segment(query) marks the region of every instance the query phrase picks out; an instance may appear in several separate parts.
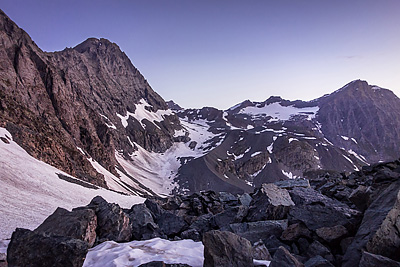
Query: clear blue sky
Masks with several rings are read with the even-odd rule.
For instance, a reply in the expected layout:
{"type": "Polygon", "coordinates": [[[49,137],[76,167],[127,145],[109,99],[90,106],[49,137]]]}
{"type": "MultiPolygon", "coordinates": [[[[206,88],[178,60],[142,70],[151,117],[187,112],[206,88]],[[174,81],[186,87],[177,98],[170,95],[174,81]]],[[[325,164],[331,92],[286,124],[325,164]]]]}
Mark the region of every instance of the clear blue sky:
{"type": "Polygon", "coordinates": [[[1,0],[0,8],[21,27],[27,31],[35,42],[45,51],[53,51],[75,46],[89,37],[103,37],[117,43],[160,95],[167,100],[172,99],[184,107],[214,106],[225,109],[246,99],[262,101],[273,95],[279,95],[287,99],[309,100],[331,92],[358,78],[391,90],[400,96],[400,0],[249,0],[245,1],[225,0],[115,0],[111,1],[95,0],[66,1],[56,0],[1,0]]]}

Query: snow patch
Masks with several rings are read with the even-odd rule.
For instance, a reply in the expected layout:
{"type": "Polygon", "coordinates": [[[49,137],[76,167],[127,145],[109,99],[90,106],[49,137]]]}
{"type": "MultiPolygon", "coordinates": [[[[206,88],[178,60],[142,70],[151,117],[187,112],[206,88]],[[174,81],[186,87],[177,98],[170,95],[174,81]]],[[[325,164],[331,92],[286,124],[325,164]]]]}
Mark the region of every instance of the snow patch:
{"type": "Polygon", "coordinates": [[[292,106],[283,106],[279,103],[275,102],[275,103],[270,104],[263,107],[247,107],[240,110],[239,113],[252,115],[253,117],[262,115],[269,116],[273,117],[269,121],[283,121],[291,119],[293,116],[300,115],[306,116],[308,120],[312,120],[315,116],[319,109],[319,106],[311,107],[299,108],[292,106]]]}
{"type": "Polygon", "coordinates": [[[83,267],[108,266],[136,266],[153,261],[163,261],[168,264],[179,264],[177,263],[187,264],[194,267],[199,267],[203,266],[204,258],[204,247],[202,242],[195,242],[192,240],[188,240],[170,241],[159,238],[155,238],[144,241],[134,241],[126,243],[118,243],[111,241],[105,242],[93,248],[91,248],[87,254],[83,267]]]}
{"type": "Polygon", "coordinates": [[[292,172],[287,172],[283,170],[281,170],[284,175],[290,179],[294,179],[298,177],[294,175],[293,176],[292,172]]]}

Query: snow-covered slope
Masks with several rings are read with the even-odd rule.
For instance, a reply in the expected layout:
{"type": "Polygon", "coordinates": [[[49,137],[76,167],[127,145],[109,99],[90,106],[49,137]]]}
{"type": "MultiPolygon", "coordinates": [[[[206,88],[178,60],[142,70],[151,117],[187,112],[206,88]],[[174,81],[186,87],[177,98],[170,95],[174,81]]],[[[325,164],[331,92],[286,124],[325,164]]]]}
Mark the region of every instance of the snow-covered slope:
{"type": "MultiPolygon", "coordinates": [[[[90,188],[60,179],[58,174],[62,174],[74,181],[82,182],[55,168],[32,157],[12,140],[11,134],[3,128],[0,128],[0,198],[1,202],[0,209],[0,238],[9,238],[16,227],[34,229],[58,207],[62,207],[70,210],[76,207],[86,205],[90,202],[93,197],[99,195],[106,199],[107,201],[117,203],[122,207],[129,208],[133,205],[144,201],[142,197],[124,195],[116,193],[112,191],[97,187],[90,188]]],[[[90,186],[90,184],[85,183],[85,185],[90,186]]]]}

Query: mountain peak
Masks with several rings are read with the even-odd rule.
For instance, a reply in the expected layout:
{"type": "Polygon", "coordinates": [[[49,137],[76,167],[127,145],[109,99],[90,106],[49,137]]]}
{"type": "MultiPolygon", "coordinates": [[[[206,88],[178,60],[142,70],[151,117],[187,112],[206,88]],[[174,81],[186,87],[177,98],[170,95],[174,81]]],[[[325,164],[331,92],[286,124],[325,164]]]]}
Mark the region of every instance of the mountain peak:
{"type": "Polygon", "coordinates": [[[83,42],[74,47],[75,50],[81,53],[92,51],[96,49],[97,50],[102,49],[106,49],[111,47],[120,50],[119,46],[116,44],[108,40],[109,39],[101,38],[100,39],[93,37],[87,39],[83,42]]]}

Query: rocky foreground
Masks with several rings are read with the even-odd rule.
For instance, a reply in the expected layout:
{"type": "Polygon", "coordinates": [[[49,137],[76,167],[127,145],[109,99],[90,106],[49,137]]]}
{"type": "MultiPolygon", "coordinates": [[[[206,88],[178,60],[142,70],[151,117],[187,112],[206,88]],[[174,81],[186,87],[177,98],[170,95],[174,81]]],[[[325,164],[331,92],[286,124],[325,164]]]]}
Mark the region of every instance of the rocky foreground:
{"type": "MultiPolygon", "coordinates": [[[[162,199],[152,198],[129,209],[121,209],[118,205],[106,202],[102,197],[95,197],[87,206],[76,208],[71,211],[59,208],[35,230],[17,229],[13,234],[7,253],[8,266],[82,266],[89,248],[108,240],[123,242],[134,240],[145,240],[157,237],[171,240],[190,239],[204,242],[204,266],[253,266],[253,259],[270,260],[273,266],[400,266],[400,161],[365,167],[361,171],[346,175],[335,175],[322,173],[309,180],[290,180],[264,185],[253,193],[236,196],[229,193],[208,191],[186,196],[174,196],[162,199]]],[[[146,266],[164,266],[162,262],[146,266]]]]}

